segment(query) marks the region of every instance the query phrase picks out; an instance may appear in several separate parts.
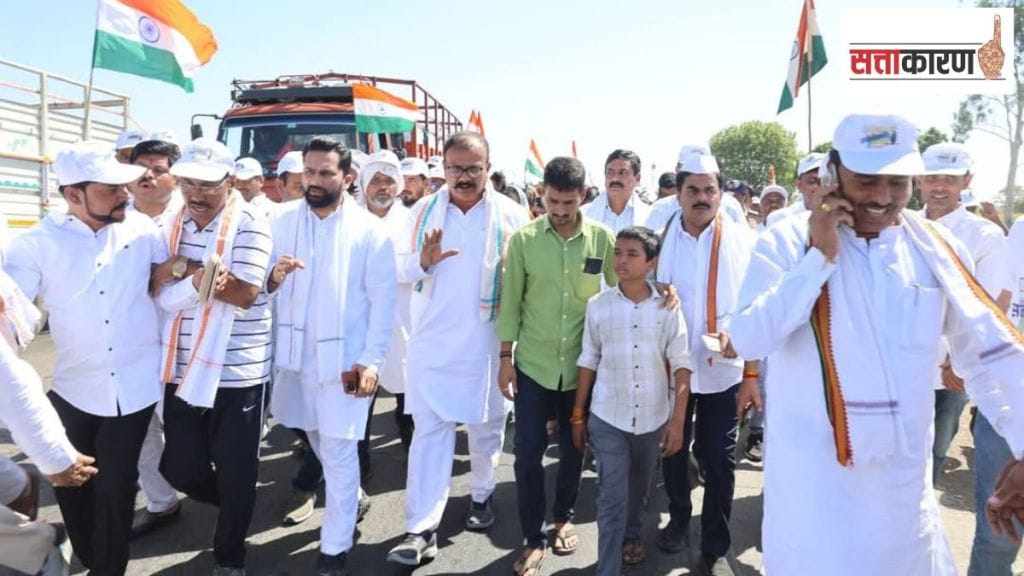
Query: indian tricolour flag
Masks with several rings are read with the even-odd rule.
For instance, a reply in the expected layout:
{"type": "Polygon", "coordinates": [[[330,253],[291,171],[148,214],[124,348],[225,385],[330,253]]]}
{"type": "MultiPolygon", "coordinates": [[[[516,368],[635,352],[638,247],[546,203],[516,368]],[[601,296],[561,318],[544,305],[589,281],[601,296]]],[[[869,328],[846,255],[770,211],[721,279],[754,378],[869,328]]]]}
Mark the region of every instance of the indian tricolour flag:
{"type": "Polygon", "coordinates": [[[217,43],[210,29],[201,23],[184,4],[177,0],[100,0],[99,5],[92,66],[156,79],[178,85],[188,92],[193,92],[193,76],[196,70],[209,61],[217,49],[217,43]]]}
{"type": "Polygon", "coordinates": [[[818,72],[826,65],[827,61],[823,40],[816,21],[816,14],[813,0],[805,0],[791,54],[787,80],[780,101],[778,112],[780,113],[792,106],[799,93],[800,86],[808,82],[809,78],[818,72]]]}
{"type": "Polygon", "coordinates": [[[525,171],[527,179],[532,177],[538,180],[543,180],[544,172],[544,164],[535,141],[532,138],[530,142],[529,154],[526,161],[525,167],[525,171]]]}
{"type": "Polygon", "coordinates": [[[356,119],[356,128],[359,132],[380,134],[397,133],[403,133],[412,131],[419,116],[419,108],[415,103],[392,95],[385,91],[367,84],[353,84],[352,89],[356,119]]]}

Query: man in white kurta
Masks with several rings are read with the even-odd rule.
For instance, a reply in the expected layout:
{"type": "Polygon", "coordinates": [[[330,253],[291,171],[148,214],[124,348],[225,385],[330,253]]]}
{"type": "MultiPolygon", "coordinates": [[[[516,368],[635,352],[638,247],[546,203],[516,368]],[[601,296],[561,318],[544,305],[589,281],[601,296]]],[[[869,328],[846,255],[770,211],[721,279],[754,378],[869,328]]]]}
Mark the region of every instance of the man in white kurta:
{"type": "MultiPolygon", "coordinates": [[[[932,145],[922,153],[926,172],[915,179],[925,206],[920,214],[945,226],[967,247],[975,267],[975,276],[991,297],[1005,310],[1009,307],[1011,281],[1006,263],[1006,239],[1001,229],[990,221],[967,211],[961,202],[961,192],[969,186],[973,176],[970,172],[972,160],[964,144],[943,142],[932,145]]],[[[948,342],[943,338],[939,359],[941,377],[936,380],[935,417],[935,437],[933,453],[933,483],[938,480],[950,445],[957,432],[961,414],[968,400],[963,381],[954,371],[949,362],[948,342]]]]}
{"type": "Polygon", "coordinates": [[[605,190],[591,202],[581,207],[581,212],[584,216],[602,223],[608,227],[615,233],[628,226],[642,226],[647,220],[651,210],[649,205],[645,203],[635,191],[639,182],[641,170],[641,162],[637,154],[629,150],[619,150],[612,151],[605,162],[605,190]]]}
{"type": "MultiPolygon", "coordinates": [[[[766,429],[771,455],[765,470],[764,573],[773,576],[804,574],[942,576],[957,573],[940,521],[930,474],[934,391],[940,334],[949,337],[954,364],[963,375],[982,412],[994,417],[996,429],[1008,437],[1018,457],[1024,449],[1024,391],[1018,371],[1024,357],[1004,319],[970,279],[970,254],[946,231],[904,210],[911,194],[911,177],[924,169],[917,147],[917,129],[898,116],[849,116],[838,126],[833,142],[840,164],[832,167],[841,189],[828,194],[807,220],[789,217],[760,236],[740,298],[740,309],[732,323],[732,339],[739,354],[768,358],[772,368],[766,383],[772,402],[766,429]]],[[[741,393],[741,406],[751,398],[741,393]]]]}
{"type": "Polygon", "coordinates": [[[800,196],[787,206],[768,215],[765,221],[766,227],[771,227],[774,223],[791,216],[808,216],[811,205],[820,200],[821,194],[821,189],[819,184],[818,171],[820,167],[827,159],[827,154],[815,153],[808,154],[798,162],[796,187],[800,196]]]}
{"type": "Polygon", "coordinates": [[[414,566],[437,554],[437,532],[448,497],[457,425],[464,422],[468,430],[471,467],[470,490],[473,503],[465,524],[471,530],[485,530],[495,523],[490,500],[495,484],[494,473],[502,447],[508,405],[496,386],[500,348],[495,329],[498,292],[507,238],[529,221],[521,206],[493,190],[488,183],[489,155],[486,140],[478,134],[460,133],[450,138],[444,149],[448,185],[434,195],[426,196],[413,207],[408,231],[399,244],[399,282],[414,282],[411,304],[413,327],[408,349],[408,371],[417,376],[406,384],[406,410],[416,422],[407,467],[405,540],[389,552],[388,561],[414,566]]]}
{"type": "MultiPolygon", "coordinates": [[[[401,245],[411,211],[398,201],[403,179],[400,161],[391,151],[382,151],[371,156],[360,174],[361,188],[366,193],[359,198],[370,213],[380,218],[387,229],[394,245],[401,245]]],[[[398,284],[394,332],[380,379],[380,385],[396,397],[395,419],[402,445],[408,450],[412,439],[413,421],[411,415],[405,413],[405,387],[407,376],[406,349],[411,329],[410,304],[412,284],[406,282],[398,284]]]]}
{"type": "Polygon", "coordinates": [[[275,264],[267,288],[276,294],[275,386],[271,404],[274,415],[284,426],[306,430],[309,442],[323,464],[327,500],[320,540],[319,574],[329,576],[344,575],[348,551],[352,548],[360,486],[357,444],[364,436],[369,408],[393,331],[396,284],[394,249],[383,225],[344,194],[350,183],[351,153],[344,144],[331,137],[317,136],[308,143],[303,153],[305,200],[284,204],[272,226],[275,264]]]}
{"type": "MultiPolygon", "coordinates": [[[[736,223],[721,214],[720,204],[724,194],[720,186],[719,168],[713,155],[697,154],[684,159],[677,180],[677,198],[682,210],[664,228],[665,237],[657,270],[658,281],[675,285],[689,332],[694,368],[692,377],[684,449],[664,462],[665,487],[669,497],[670,522],[660,533],[657,543],[664,550],[677,553],[688,544],[688,526],[692,512],[690,493],[693,483],[689,475],[689,442],[692,438],[701,447],[700,455],[706,479],[702,518],[702,562],[712,576],[731,575],[725,556],[731,544],[729,521],[735,481],[735,450],[738,428],[735,406],[735,396],[742,379],[747,377],[744,360],[736,355],[728,344],[731,316],[735,310],[739,289],[748,265],[755,234],[746,223],[736,223]],[[689,415],[696,415],[696,429],[689,415]]],[[[748,366],[756,376],[756,360],[748,366]]]]}

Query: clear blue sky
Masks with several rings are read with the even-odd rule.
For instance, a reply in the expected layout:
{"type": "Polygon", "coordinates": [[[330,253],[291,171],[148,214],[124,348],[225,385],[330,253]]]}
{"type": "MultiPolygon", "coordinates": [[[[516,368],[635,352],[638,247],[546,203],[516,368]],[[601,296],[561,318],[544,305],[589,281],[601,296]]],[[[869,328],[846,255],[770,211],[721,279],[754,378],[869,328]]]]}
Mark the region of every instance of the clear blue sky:
{"type": "MultiPolygon", "coordinates": [[[[705,141],[718,129],[747,120],[777,120],[797,133],[800,149],[806,148],[806,100],[779,116],[775,114],[803,0],[764,0],[704,1],[654,0],[570,2],[525,0],[516,2],[442,1],[373,2],[185,0],[217,37],[220,51],[195,77],[196,91],[187,95],[174,86],[103,70],[96,71],[96,85],[131,95],[133,118],[147,130],[170,128],[186,138],[192,112],[222,112],[229,104],[229,82],[234,78],[258,79],[290,74],[335,71],[416,79],[466,122],[470,108],[481,109],[492,150],[492,163],[519,178],[531,136],[545,158],[568,153],[573,138],[589,170],[601,170],[604,157],[615,148],[634,148],[644,161],[645,182],[652,163],[660,171],[673,168],[679,145],[705,141]]],[[[90,0],[60,0],[50,3],[5,0],[0,25],[0,54],[6,59],[83,80],[88,78],[96,5],[90,0]]],[[[815,143],[829,139],[837,122],[848,112],[882,110],[905,114],[923,129],[934,125],[948,133],[958,97],[938,94],[929,97],[868,99],[844,96],[841,13],[845,6],[958,6],[957,0],[818,0],[818,19],[831,61],[813,81],[815,143]]],[[[984,197],[1002,186],[1008,155],[998,140],[979,136],[969,141],[976,163],[975,190],[984,197]]],[[[594,183],[604,184],[598,172],[594,183]]]]}

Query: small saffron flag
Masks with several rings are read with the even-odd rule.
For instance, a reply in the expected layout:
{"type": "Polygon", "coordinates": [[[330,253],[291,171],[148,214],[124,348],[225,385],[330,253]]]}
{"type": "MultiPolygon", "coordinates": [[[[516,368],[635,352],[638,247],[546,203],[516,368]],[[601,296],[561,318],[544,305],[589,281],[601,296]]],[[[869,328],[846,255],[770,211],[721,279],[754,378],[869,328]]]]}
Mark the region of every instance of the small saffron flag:
{"type": "Polygon", "coordinates": [[[525,171],[527,177],[532,177],[538,180],[543,180],[544,174],[544,164],[535,141],[531,138],[528,156],[526,160],[525,171]]]}

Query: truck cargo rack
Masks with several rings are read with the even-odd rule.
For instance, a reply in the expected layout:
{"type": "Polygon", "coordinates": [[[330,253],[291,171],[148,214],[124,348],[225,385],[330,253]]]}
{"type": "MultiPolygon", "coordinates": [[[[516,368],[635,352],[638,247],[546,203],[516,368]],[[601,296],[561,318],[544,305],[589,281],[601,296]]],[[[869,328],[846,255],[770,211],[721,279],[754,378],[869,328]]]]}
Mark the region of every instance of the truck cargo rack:
{"type": "Polygon", "coordinates": [[[444,136],[463,129],[463,123],[416,81],[384,77],[331,72],[322,74],[306,75],[284,75],[268,80],[247,80],[237,79],[232,81],[232,109],[263,104],[283,102],[294,102],[298,103],[352,101],[352,84],[357,83],[369,84],[417,104],[421,114],[418,129],[412,132],[413,149],[438,150],[442,147],[444,136]]]}

